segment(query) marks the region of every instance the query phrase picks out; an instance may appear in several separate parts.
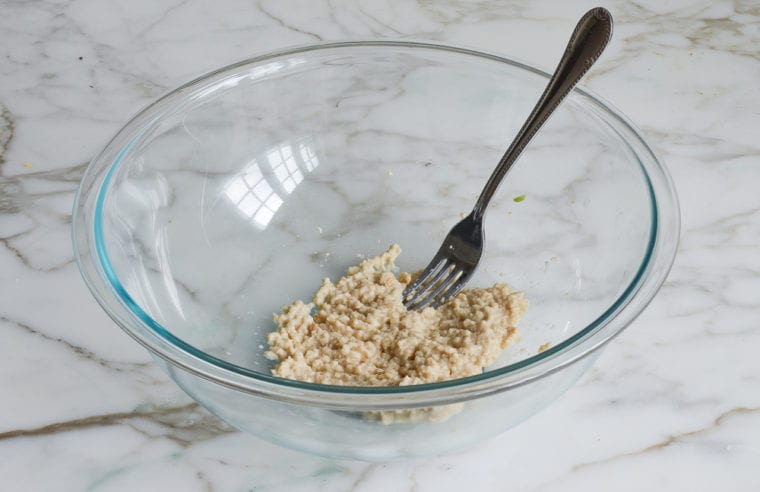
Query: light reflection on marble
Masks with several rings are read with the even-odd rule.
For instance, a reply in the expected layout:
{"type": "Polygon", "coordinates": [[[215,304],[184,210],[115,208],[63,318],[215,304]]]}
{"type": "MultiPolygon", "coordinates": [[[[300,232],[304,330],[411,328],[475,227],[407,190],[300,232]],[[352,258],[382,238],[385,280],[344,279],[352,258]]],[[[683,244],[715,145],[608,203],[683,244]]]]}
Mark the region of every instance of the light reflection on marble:
{"type": "Polygon", "coordinates": [[[684,231],[680,253],[669,281],[647,311],[613,343],[582,381],[558,402],[524,424],[470,452],[413,462],[373,464],[334,462],[289,451],[233,431],[190,403],[151,361],[146,352],[118,330],[93,301],[76,272],[68,239],[72,196],[87,162],[134,111],[195,74],[268,50],[322,40],[382,37],[425,39],[482,48],[551,68],[573,22],[591,2],[456,2],[308,3],[235,1],[211,4],[79,0],[65,4],[50,2],[5,2],[0,22],[4,42],[0,48],[0,366],[0,490],[388,490],[599,490],[757,490],[760,486],[760,359],[755,355],[760,344],[760,215],[757,81],[760,10],[754,2],[603,2],[617,18],[615,41],[587,80],[587,85],[623,111],[643,129],[672,171],[682,202],[684,231]]]}

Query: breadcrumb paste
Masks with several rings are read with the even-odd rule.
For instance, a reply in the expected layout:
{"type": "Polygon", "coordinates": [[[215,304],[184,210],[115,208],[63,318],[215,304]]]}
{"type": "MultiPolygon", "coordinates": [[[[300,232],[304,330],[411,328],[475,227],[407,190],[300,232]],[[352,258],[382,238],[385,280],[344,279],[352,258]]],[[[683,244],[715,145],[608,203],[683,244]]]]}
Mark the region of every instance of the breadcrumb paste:
{"type": "Polygon", "coordinates": [[[418,311],[408,311],[402,303],[402,293],[412,277],[409,273],[394,274],[394,262],[402,250],[394,243],[386,252],[361,262],[335,283],[325,279],[310,304],[297,300],[273,316],[279,328],[268,335],[269,349],[265,356],[278,362],[272,373],[280,377],[321,384],[360,386],[398,386],[438,382],[482,373],[484,367],[494,362],[505,348],[517,338],[516,326],[528,306],[523,294],[515,291],[505,284],[496,284],[488,288],[465,289],[437,308],[427,307],[418,311]]]}

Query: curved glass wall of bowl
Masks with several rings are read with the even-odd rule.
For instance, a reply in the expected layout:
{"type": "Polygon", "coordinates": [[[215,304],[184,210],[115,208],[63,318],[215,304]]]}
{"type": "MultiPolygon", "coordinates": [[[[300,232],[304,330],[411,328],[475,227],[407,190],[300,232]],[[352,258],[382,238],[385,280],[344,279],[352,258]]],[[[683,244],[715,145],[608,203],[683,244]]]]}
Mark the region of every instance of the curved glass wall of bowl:
{"type": "MultiPolygon", "coordinates": [[[[432,249],[470,206],[506,144],[517,130],[545,83],[543,76],[503,63],[449,52],[402,50],[392,53],[371,51],[361,62],[338,51],[240,69],[240,73],[222,75],[199,88],[187,102],[145,130],[117,163],[103,207],[103,240],[113,270],[129,294],[148,315],[180,339],[229,362],[267,374],[272,364],[263,357],[266,334],[274,328],[271,315],[293,299],[310,300],[324,277],[338,278],[366,255],[375,255],[395,241],[405,250],[397,263],[408,272],[424,267],[432,249]]],[[[496,368],[530,357],[544,344],[558,345],[612,307],[640,273],[652,243],[653,213],[649,184],[633,150],[584,95],[573,93],[537,136],[500,189],[487,215],[485,256],[470,286],[485,286],[504,281],[525,292],[532,305],[521,326],[522,339],[497,362],[496,368]]]]}
{"type": "Polygon", "coordinates": [[[533,302],[520,327],[523,339],[482,375],[422,386],[371,388],[330,387],[272,378],[264,355],[266,334],[275,327],[270,315],[295,298],[309,300],[323,277],[339,278],[349,266],[397,241],[405,249],[398,265],[409,272],[422,267],[451,225],[470,207],[483,182],[546,83],[545,74],[510,60],[454,48],[412,43],[364,42],[307,47],[243,62],[208,75],[171,93],[132,119],[88,168],[77,196],[73,224],[76,256],[85,281],[99,303],[120,326],[151,350],[165,371],[196,400],[230,423],[278,443],[331,456],[382,459],[424,455],[456,448],[496,434],[536,412],[564,391],[592,362],[602,344],[629,324],[655,295],[673,262],[679,231],[678,203],[671,180],[638,131],[608,105],[581,91],[573,93],[538,135],[498,193],[488,215],[486,253],[472,286],[509,282],[533,302]],[[465,410],[443,422],[386,426],[367,419],[365,412],[463,404],[465,410]],[[553,348],[536,355],[547,341],[553,348]]]}

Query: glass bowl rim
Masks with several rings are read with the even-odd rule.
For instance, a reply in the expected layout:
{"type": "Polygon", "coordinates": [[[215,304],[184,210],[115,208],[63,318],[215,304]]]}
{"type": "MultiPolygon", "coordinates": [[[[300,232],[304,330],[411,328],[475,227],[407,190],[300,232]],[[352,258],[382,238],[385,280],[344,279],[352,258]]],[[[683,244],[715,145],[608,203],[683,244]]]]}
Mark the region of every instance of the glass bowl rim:
{"type": "Polygon", "coordinates": [[[581,95],[628,134],[629,139],[617,132],[620,139],[630,147],[632,137],[661,176],[673,216],[676,239],[664,256],[658,254],[661,212],[649,171],[640,158],[640,152],[630,148],[638,161],[649,192],[651,220],[647,249],[636,274],[614,303],[592,322],[559,344],[523,360],[473,376],[440,382],[409,386],[379,387],[335,386],[286,379],[248,369],[210,355],[176,337],[148,315],[128,294],[111,267],[102,235],[102,210],[110,179],[123,157],[146,129],[142,120],[148,120],[152,125],[164,115],[162,105],[175,99],[185,100],[197,88],[219,76],[271,60],[302,54],[342,48],[358,48],[422,49],[475,57],[502,63],[549,79],[547,72],[511,58],[472,49],[418,41],[367,40],[363,41],[327,42],[287,48],[243,60],[204,74],[170,91],[135,114],[91,161],[75,197],[72,224],[72,235],[76,260],[86,284],[100,305],[117,324],[152,353],[168,362],[202,378],[238,390],[280,400],[321,405],[329,404],[325,397],[332,396],[341,401],[337,406],[408,407],[461,401],[522,385],[555,372],[594,352],[626,327],[643,310],[665,280],[674,260],[680,226],[677,197],[669,173],[632,123],[606,101],[584,88],[576,87],[573,92],[581,95]],[[97,194],[93,229],[82,230],[83,196],[86,180],[104,167],[109,168],[95,190],[97,194]],[[654,258],[662,263],[647,298],[629,314],[629,320],[606,332],[603,337],[594,337],[620,317],[651,276],[654,258]],[[77,243],[78,234],[94,234],[97,253],[84,259],[77,243]],[[110,148],[126,135],[131,136],[111,162],[100,162],[110,148]],[[109,294],[116,297],[129,316],[115,314],[105,298],[109,294]],[[93,277],[83,263],[94,256],[99,260],[96,268],[100,275],[93,277]]]}

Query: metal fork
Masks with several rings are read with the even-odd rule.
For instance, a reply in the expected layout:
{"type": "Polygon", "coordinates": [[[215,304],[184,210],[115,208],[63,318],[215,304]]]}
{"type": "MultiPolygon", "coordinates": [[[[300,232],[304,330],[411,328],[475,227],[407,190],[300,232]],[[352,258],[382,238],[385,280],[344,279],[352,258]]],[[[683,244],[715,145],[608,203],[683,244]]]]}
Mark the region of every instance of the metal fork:
{"type": "Polygon", "coordinates": [[[578,22],[559,63],[539,100],[526,121],[490,176],[471,213],[453,227],[444,240],[439,250],[425,269],[403,292],[404,305],[409,309],[420,309],[430,304],[437,306],[460,291],[473,274],[482,255],[484,239],[483,220],[484,212],[499,184],[532,138],[567,95],[599,57],[611,38],[613,21],[610,13],[601,6],[587,12],[578,22]]]}

